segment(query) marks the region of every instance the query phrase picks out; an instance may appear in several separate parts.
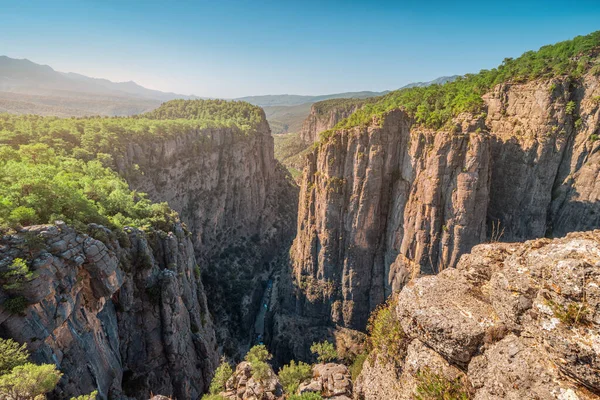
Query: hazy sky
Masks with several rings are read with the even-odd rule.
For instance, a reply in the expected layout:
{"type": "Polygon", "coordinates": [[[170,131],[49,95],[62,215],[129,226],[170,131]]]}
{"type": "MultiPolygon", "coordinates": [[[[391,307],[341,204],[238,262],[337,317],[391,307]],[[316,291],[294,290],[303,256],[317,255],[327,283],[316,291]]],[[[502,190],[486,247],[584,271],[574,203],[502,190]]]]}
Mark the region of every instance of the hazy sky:
{"type": "Polygon", "coordinates": [[[600,0],[442,1],[259,1],[223,0],[201,1],[135,1],[131,0],[67,1],[0,0],[0,54],[47,64],[60,71],[72,72],[119,81],[131,80],[150,88],[202,96],[225,97],[266,94],[322,94],[348,91],[393,89],[414,81],[425,81],[444,75],[461,74],[497,66],[504,57],[517,56],[525,51],[600,29],[600,0]]]}

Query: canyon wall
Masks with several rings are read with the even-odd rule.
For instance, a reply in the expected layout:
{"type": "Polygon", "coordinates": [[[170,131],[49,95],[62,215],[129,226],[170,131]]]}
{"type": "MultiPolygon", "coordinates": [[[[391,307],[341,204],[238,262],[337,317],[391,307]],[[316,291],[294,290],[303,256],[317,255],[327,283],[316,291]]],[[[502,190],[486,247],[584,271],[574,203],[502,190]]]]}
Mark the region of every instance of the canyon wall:
{"type": "Polygon", "coordinates": [[[203,277],[210,301],[209,306],[216,319],[218,341],[229,355],[237,357],[252,338],[254,317],[258,309],[263,290],[281,252],[286,253],[295,232],[297,205],[297,187],[285,169],[273,157],[273,141],[268,124],[264,118],[254,133],[244,134],[235,127],[194,131],[170,139],[131,143],[124,154],[114,156],[117,168],[133,188],[148,194],[152,201],[167,201],[170,207],[177,211],[192,233],[191,237],[199,263],[204,264],[203,277]]]}
{"type": "MultiPolygon", "coordinates": [[[[296,299],[285,306],[287,313],[299,316],[328,329],[337,325],[364,330],[370,312],[391,293],[399,290],[413,277],[455,267],[460,257],[474,246],[487,240],[517,241],[546,236],[562,236],[571,231],[585,230],[600,226],[599,154],[600,79],[590,74],[577,81],[564,78],[498,86],[484,97],[487,112],[480,115],[462,114],[453,120],[453,124],[437,132],[421,129],[400,109],[375,117],[369,125],[340,130],[327,135],[307,159],[300,191],[297,236],[291,250],[292,265],[286,294],[296,299]]],[[[284,348],[286,325],[280,317],[273,334],[275,345],[284,348]]]]}
{"type": "Polygon", "coordinates": [[[312,105],[310,112],[305,120],[299,133],[300,138],[307,143],[313,143],[319,140],[319,133],[333,128],[336,124],[349,116],[362,106],[365,100],[351,99],[335,100],[318,102],[312,105]],[[340,105],[334,105],[339,102],[344,102],[340,105]]]}
{"type": "Polygon", "coordinates": [[[90,235],[80,233],[58,221],[55,225],[32,226],[0,239],[0,262],[4,268],[18,258],[30,260],[33,278],[19,286],[0,288],[0,335],[26,344],[34,362],[55,364],[64,374],[55,393],[55,398],[68,398],[98,390],[99,398],[149,398],[151,393],[160,393],[181,398],[197,398],[206,390],[219,358],[213,325],[200,277],[201,266],[196,263],[189,233],[179,224],[169,233],[151,230],[146,233],[132,228],[119,235],[101,226],[89,225],[90,235]],[[25,302],[21,310],[14,306],[9,310],[7,298],[14,304],[25,302]]]}
{"type": "Polygon", "coordinates": [[[570,233],[559,239],[540,239],[519,243],[498,243],[478,245],[461,258],[456,268],[445,270],[435,276],[425,276],[412,281],[387,304],[392,316],[387,322],[387,331],[380,332],[374,348],[363,365],[362,371],[354,383],[354,399],[362,400],[427,398],[444,393],[446,398],[501,399],[535,398],[544,399],[597,399],[600,392],[600,346],[600,231],[570,233]],[[384,332],[400,332],[393,336],[384,332]]]}

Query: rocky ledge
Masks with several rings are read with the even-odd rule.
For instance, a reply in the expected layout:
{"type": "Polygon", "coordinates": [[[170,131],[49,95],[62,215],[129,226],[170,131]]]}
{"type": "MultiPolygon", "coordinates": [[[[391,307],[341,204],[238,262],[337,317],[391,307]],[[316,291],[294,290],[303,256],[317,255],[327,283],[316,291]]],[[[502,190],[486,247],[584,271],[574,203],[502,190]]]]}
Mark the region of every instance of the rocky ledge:
{"type": "Polygon", "coordinates": [[[0,238],[0,337],[9,337],[27,345],[33,362],[55,364],[64,374],[54,394],[56,398],[67,398],[97,390],[99,399],[148,398],[152,392],[181,398],[197,399],[207,388],[218,359],[215,334],[189,235],[181,225],[175,225],[172,232],[130,229],[118,232],[90,223],[85,234],[59,222],[54,225],[33,226],[0,238]],[[5,272],[24,264],[30,272],[18,281],[5,272]]]}
{"type": "Polygon", "coordinates": [[[591,399],[600,396],[600,231],[572,233],[561,239],[541,239],[518,243],[496,243],[479,245],[460,259],[457,267],[446,270],[435,276],[425,276],[408,283],[392,302],[394,321],[403,333],[398,354],[389,354],[384,345],[374,349],[369,356],[355,384],[354,399],[384,399],[443,398],[426,396],[446,394],[462,399],[591,399]]]}

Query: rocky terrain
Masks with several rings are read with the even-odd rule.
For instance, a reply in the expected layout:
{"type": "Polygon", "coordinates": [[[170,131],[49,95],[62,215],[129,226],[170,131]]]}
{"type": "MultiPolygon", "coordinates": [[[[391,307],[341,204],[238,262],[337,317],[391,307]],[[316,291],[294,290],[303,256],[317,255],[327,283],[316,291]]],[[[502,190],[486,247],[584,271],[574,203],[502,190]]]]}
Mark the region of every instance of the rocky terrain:
{"type": "Polygon", "coordinates": [[[191,239],[200,264],[204,265],[203,274],[209,298],[213,299],[209,306],[218,320],[219,342],[232,357],[240,351],[239,346],[253,339],[251,329],[267,279],[275,267],[281,254],[285,254],[295,232],[297,187],[285,169],[275,159],[273,153],[273,140],[265,118],[256,132],[250,135],[242,135],[235,129],[208,129],[161,141],[130,143],[124,153],[115,155],[116,168],[125,176],[132,187],[148,194],[153,201],[167,201],[170,207],[177,211],[192,233],[191,239]]]}
{"type": "MultiPolygon", "coordinates": [[[[480,115],[463,114],[453,119],[453,127],[435,131],[415,126],[414,120],[402,110],[394,110],[374,118],[369,125],[330,132],[308,156],[300,191],[297,237],[292,247],[291,285],[285,286],[283,297],[297,297],[286,306],[288,311],[305,319],[312,330],[338,325],[363,330],[372,310],[393,292],[397,292],[415,275],[435,273],[456,266],[461,256],[489,238],[496,240],[520,241],[547,235],[562,236],[568,232],[585,230],[598,226],[600,207],[597,183],[599,142],[595,140],[600,118],[600,79],[590,73],[577,82],[564,77],[521,84],[500,84],[484,97],[486,112],[480,115]]],[[[283,315],[274,329],[274,342],[285,341],[287,326],[283,315]]]]}
{"type": "Polygon", "coordinates": [[[313,143],[319,140],[319,133],[333,128],[339,122],[349,116],[364,104],[366,100],[360,99],[355,99],[339,100],[331,100],[319,102],[312,105],[309,114],[305,119],[299,134],[301,139],[306,143],[313,143]]]}
{"type": "Polygon", "coordinates": [[[33,361],[40,363],[55,363],[65,375],[56,392],[59,399],[97,390],[100,398],[148,397],[152,393],[160,393],[182,398],[197,398],[206,390],[219,358],[213,323],[200,277],[201,266],[197,265],[189,233],[179,224],[171,232],[128,230],[124,236],[116,237],[113,232],[100,226],[90,226],[90,235],[79,233],[62,223],[54,225],[32,226],[12,235],[4,236],[0,242],[0,262],[3,268],[18,258],[31,260],[35,277],[16,288],[3,287],[0,291],[3,306],[0,310],[0,333],[27,344],[33,361]],[[23,308],[7,307],[9,295],[13,305],[23,300],[23,308]]]}
{"type": "Polygon", "coordinates": [[[594,399],[600,395],[599,365],[600,359],[600,306],[600,231],[581,233],[572,233],[561,239],[541,239],[520,243],[503,243],[485,244],[474,247],[471,253],[463,256],[455,268],[444,270],[439,275],[422,277],[409,283],[391,303],[395,322],[402,331],[400,354],[392,354],[383,346],[374,349],[365,362],[362,371],[355,384],[354,399],[412,399],[418,394],[425,398],[440,398],[443,393],[462,399],[594,399]]]}

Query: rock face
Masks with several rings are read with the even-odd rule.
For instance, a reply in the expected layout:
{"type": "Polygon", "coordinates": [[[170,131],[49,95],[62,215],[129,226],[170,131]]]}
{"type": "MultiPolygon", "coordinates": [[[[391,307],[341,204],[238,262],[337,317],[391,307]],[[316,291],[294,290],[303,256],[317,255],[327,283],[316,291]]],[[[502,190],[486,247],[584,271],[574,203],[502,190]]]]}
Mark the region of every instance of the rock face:
{"type": "Polygon", "coordinates": [[[310,113],[304,121],[299,134],[300,138],[306,143],[311,144],[319,140],[319,133],[333,128],[336,124],[349,116],[362,106],[365,100],[353,99],[346,99],[342,100],[334,100],[318,102],[312,105],[310,113]]]}
{"type": "MultiPolygon", "coordinates": [[[[291,250],[292,264],[289,293],[297,299],[287,306],[287,312],[316,324],[364,329],[369,313],[390,294],[399,290],[414,276],[435,273],[456,266],[460,256],[486,240],[524,240],[546,236],[564,236],[567,232],[586,230],[600,226],[599,141],[594,140],[600,129],[600,79],[588,74],[578,82],[564,78],[520,84],[502,84],[484,97],[488,112],[482,115],[461,115],[455,119],[453,128],[435,132],[419,129],[408,115],[399,109],[374,119],[370,125],[340,130],[323,139],[307,160],[300,191],[297,236],[291,250]]],[[[277,329],[283,333],[286,329],[282,324],[277,329]]],[[[274,331],[275,343],[279,333],[274,331]]]]}
{"type": "Polygon", "coordinates": [[[352,396],[352,383],[350,374],[347,367],[340,364],[329,363],[325,364],[317,364],[313,366],[313,378],[308,382],[301,384],[298,390],[300,394],[307,393],[316,393],[327,399],[342,400],[350,400],[352,396]]]}
{"type": "Polygon", "coordinates": [[[114,155],[116,167],[135,189],[147,193],[152,201],[167,201],[170,207],[177,211],[192,233],[191,237],[199,262],[206,266],[202,272],[209,299],[209,306],[217,321],[219,342],[232,357],[239,353],[239,346],[251,338],[252,334],[249,330],[260,305],[260,298],[269,275],[275,267],[276,258],[281,252],[285,254],[294,234],[297,209],[297,187],[285,169],[273,157],[273,140],[265,118],[254,133],[246,134],[235,128],[206,129],[168,139],[129,144],[125,151],[114,155]]]}
{"type": "Polygon", "coordinates": [[[237,365],[236,369],[232,377],[226,383],[226,391],[219,394],[224,398],[234,400],[283,400],[283,389],[277,376],[270,367],[268,371],[268,377],[263,381],[257,381],[252,376],[250,363],[244,361],[237,365]]]}
{"type": "Polygon", "coordinates": [[[470,395],[475,399],[511,399],[528,398],[551,399],[593,399],[600,395],[600,344],[600,231],[581,233],[571,233],[561,239],[541,239],[518,244],[488,244],[476,246],[471,253],[463,256],[455,269],[448,269],[435,276],[420,277],[409,284],[397,295],[396,317],[405,334],[403,341],[406,351],[399,363],[382,356],[377,348],[369,356],[355,385],[354,399],[410,399],[427,389],[432,377],[438,383],[470,395]]]}
{"type": "Polygon", "coordinates": [[[29,259],[34,278],[16,288],[0,287],[0,336],[27,343],[33,361],[40,363],[55,363],[64,374],[56,391],[57,399],[97,391],[101,399],[131,397],[142,399],[149,398],[151,393],[159,393],[180,398],[197,398],[206,390],[218,359],[214,329],[190,238],[181,226],[176,226],[172,233],[153,231],[146,233],[131,229],[118,238],[112,231],[97,225],[89,225],[90,235],[82,234],[60,222],[55,225],[31,226],[14,235],[4,236],[0,242],[0,262],[3,269],[17,258],[29,259]],[[21,312],[6,309],[7,297],[24,299],[28,306],[21,312]]]}

